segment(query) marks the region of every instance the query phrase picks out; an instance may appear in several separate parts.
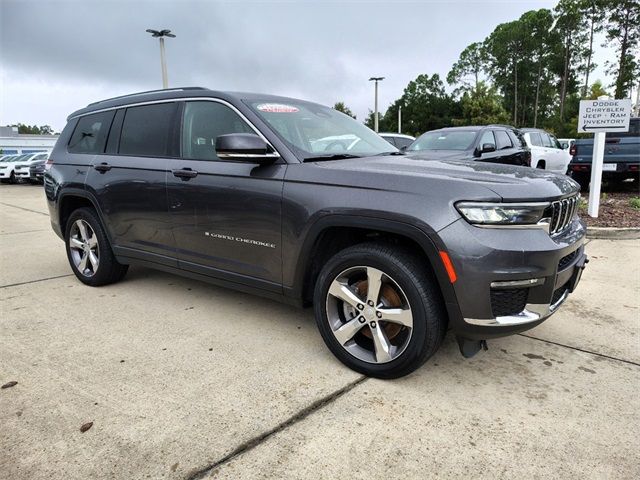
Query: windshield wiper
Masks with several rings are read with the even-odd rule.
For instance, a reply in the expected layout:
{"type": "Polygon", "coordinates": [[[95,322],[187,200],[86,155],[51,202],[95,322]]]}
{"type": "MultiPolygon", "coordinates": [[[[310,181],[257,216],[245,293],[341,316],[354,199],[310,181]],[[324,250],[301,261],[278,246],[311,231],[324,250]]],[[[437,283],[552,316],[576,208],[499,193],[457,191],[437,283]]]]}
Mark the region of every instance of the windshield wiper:
{"type": "Polygon", "coordinates": [[[355,158],[360,158],[360,156],[351,154],[343,153],[345,154],[337,154],[325,155],[310,157],[306,158],[302,161],[307,162],[326,161],[335,160],[355,158]]]}
{"type": "Polygon", "coordinates": [[[384,152],[374,155],[375,156],[385,156],[389,155],[394,156],[399,156],[406,155],[406,153],[402,151],[392,151],[390,152],[384,152]]]}

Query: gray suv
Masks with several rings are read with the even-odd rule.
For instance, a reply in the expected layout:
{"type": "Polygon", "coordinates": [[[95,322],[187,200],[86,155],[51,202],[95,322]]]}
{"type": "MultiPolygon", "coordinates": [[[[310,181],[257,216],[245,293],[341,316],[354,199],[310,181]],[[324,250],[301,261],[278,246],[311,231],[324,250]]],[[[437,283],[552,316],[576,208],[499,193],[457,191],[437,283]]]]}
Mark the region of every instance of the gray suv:
{"type": "Polygon", "coordinates": [[[524,167],[459,160],[427,160],[403,153],[351,117],[316,103],[267,95],[219,92],[198,87],[139,93],[94,103],[71,114],[46,166],[45,187],[53,230],[64,240],[71,269],[82,283],[96,287],[123,279],[129,264],[141,264],[302,306],[313,305],[318,328],[329,349],[351,369],[384,379],[403,376],[423,364],[439,347],[447,330],[453,331],[465,356],[475,355],[487,339],[517,333],[536,326],[557,310],[577,285],[586,261],[583,246],[585,227],[576,215],[579,186],[568,177],[524,167]],[[327,146],[326,138],[345,139],[343,152],[327,146]]]}

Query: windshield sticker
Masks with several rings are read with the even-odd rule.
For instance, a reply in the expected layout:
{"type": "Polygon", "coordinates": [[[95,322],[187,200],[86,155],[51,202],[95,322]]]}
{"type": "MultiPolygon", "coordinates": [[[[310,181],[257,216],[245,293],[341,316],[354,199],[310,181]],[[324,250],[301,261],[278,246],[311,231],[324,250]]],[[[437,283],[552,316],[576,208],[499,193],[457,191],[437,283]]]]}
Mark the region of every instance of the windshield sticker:
{"type": "Polygon", "coordinates": [[[264,104],[260,104],[256,107],[259,111],[263,112],[276,113],[294,113],[300,111],[297,107],[289,105],[281,104],[266,103],[264,104]]]}

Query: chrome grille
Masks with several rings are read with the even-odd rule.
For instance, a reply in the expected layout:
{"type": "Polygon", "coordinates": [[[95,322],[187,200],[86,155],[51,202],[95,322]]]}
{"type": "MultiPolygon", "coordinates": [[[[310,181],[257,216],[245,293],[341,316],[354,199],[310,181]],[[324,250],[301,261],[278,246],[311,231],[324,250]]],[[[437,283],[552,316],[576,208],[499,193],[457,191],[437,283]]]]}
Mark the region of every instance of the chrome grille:
{"type": "Polygon", "coordinates": [[[556,201],[551,204],[552,214],[550,224],[550,234],[554,235],[563,231],[571,222],[576,212],[579,201],[579,195],[575,195],[575,196],[556,201]]]}

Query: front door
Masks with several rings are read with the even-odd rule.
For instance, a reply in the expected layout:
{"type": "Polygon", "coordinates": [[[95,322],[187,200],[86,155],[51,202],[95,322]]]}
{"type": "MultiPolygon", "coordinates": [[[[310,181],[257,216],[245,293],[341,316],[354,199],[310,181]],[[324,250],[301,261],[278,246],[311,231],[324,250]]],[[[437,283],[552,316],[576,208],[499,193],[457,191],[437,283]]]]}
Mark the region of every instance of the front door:
{"type": "Polygon", "coordinates": [[[180,268],[207,275],[275,291],[281,291],[281,219],[283,179],[287,164],[279,163],[263,166],[244,162],[224,161],[217,157],[215,150],[216,137],[231,133],[257,133],[234,107],[224,101],[213,100],[184,101],[182,116],[183,121],[181,139],[182,159],[169,159],[167,182],[169,209],[172,219],[178,261],[180,268]]]}

